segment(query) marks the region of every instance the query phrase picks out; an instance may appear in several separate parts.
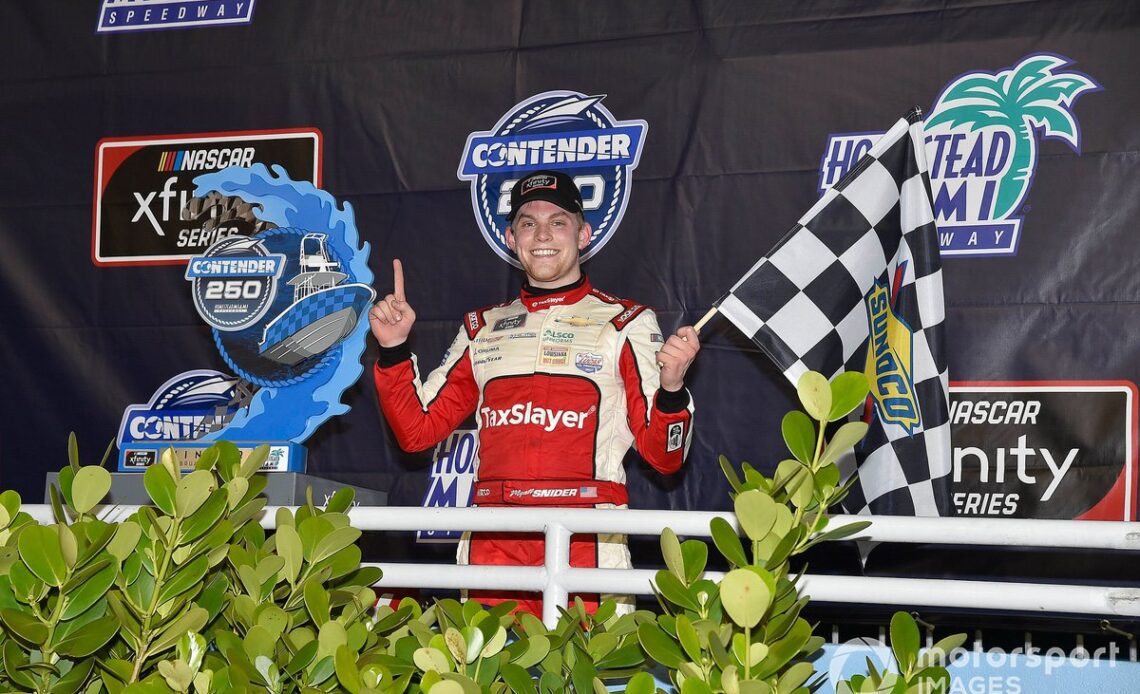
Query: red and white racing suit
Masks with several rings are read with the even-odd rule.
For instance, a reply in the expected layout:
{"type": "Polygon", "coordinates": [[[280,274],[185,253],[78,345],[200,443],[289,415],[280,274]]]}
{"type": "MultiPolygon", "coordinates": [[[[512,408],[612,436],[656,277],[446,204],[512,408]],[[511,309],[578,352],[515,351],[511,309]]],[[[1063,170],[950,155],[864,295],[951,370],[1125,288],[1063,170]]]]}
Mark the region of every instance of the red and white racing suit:
{"type": "MultiPolygon", "coordinates": [[[[594,289],[585,277],[577,283],[546,294],[524,288],[519,299],[466,314],[463,325],[439,367],[421,383],[415,357],[406,346],[383,349],[374,372],[382,411],[404,451],[430,449],[475,411],[479,440],[474,503],[479,506],[624,507],[628,502],[622,461],[631,444],[656,469],[667,474],[679,470],[690,445],[693,407],[687,390],[675,393],[659,390],[659,371],[655,355],[664,341],[653,310],[641,304],[616,298],[594,289]]],[[[519,533],[479,533],[460,545],[459,560],[473,564],[542,565],[543,538],[519,533]]],[[[570,545],[572,566],[617,568],[631,565],[624,535],[575,535],[570,545]]],[[[484,602],[519,599],[521,608],[541,614],[541,602],[512,595],[472,591],[472,597],[484,602]]]]}

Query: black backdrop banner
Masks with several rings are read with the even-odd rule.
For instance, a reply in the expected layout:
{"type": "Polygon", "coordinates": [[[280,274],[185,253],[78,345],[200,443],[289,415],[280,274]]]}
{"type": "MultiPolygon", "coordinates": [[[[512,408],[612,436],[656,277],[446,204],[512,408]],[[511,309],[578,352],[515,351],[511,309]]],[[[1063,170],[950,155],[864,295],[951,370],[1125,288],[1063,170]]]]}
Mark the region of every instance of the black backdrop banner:
{"type": "MultiPolygon", "coordinates": [[[[35,502],[42,498],[44,473],[64,465],[66,432],[77,431],[84,458],[98,459],[125,411],[178,372],[202,368],[226,370],[191,302],[182,266],[94,262],[93,229],[99,142],[232,134],[243,151],[213,160],[217,165],[246,157],[244,133],[313,133],[320,145],[290,154],[294,178],[320,176],[323,189],[352,204],[380,293],[390,290],[392,257],[402,258],[419,319],[412,341],[425,366],[440,358],[466,310],[504,300],[518,290],[521,275],[487,242],[476,207],[498,200],[456,175],[472,134],[487,134],[520,104],[549,91],[604,97],[599,103],[619,123],[644,122],[639,158],[622,179],[626,198],[613,208],[614,182],[588,166],[580,169],[600,216],[610,212],[611,234],[585,265],[596,287],[654,305],[666,331],[694,321],[790,227],[870,140],[913,104],[923,105],[931,122],[928,145],[943,237],[948,359],[955,390],[955,499],[962,514],[1133,519],[1136,505],[1136,383],[1140,381],[1140,251],[1134,237],[1140,217],[1140,5],[1128,0],[1012,2],[977,0],[761,3],[738,1],[583,2],[496,0],[478,3],[273,0],[256,4],[248,23],[96,33],[102,2],[22,2],[0,4],[0,123],[6,136],[0,151],[0,346],[6,389],[0,425],[0,484],[35,502]]],[[[725,509],[728,489],[716,463],[718,453],[769,470],[784,456],[778,423],[795,395],[774,366],[722,318],[703,331],[704,349],[689,378],[697,409],[696,436],[686,469],[674,478],[662,478],[632,455],[628,462],[632,506],[645,508],[725,509]]],[[[474,442],[460,432],[433,453],[403,454],[383,424],[367,371],[343,399],[352,409],[309,438],[309,472],[388,490],[393,504],[419,505],[428,494],[459,497],[474,442]]],[[[131,201],[150,199],[157,217],[165,178],[158,167],[120,183],[123,200],[107,255],[177,256],[131,201]]],[[[622,155],[622,140],[609,138],[606,151],[622,155]]]]}

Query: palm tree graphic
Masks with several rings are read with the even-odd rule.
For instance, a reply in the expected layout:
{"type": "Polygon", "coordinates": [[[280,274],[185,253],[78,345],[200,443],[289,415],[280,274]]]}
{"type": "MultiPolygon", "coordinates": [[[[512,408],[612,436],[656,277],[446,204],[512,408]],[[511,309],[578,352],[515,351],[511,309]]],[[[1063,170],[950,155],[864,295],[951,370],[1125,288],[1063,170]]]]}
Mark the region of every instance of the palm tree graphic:
{"type": "Polygon", "coordinates": [[[1033,54],[1011,68],[994,74],[979,72],[968,73],[948,85],[936,101],[925,127],[946,124],[951,127],[968,125],[971,132],[985,128],[999,127],[1008,130],[1012,136],[1010,164],[999,182],[990,220],[1003,218],[1016,209],[1024,197],[1037,161],[1037,144],[1033,134],[1034,129],[1042,130],[1043,137],[1061,139],[1076,152],[1080,151],[1080,131],[1071,109],[1077,95],[1102,88],[1093,79],[1079,72],[1060,70],[1073,61],[1053,54],[1033,54]]]}

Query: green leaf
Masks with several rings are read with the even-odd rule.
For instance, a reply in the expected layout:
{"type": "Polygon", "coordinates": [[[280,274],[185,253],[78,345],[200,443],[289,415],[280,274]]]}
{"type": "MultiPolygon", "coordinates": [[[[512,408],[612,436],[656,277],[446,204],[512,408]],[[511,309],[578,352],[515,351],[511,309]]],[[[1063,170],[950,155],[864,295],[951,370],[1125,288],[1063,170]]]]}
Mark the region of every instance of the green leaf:
{"type": "Polygon", "coordinates": [[[38,620],[22,611],[15,609],[0,609],[0,620],[8,631],[24,642],[39,647],[47,638],[48,634],[47,627],[38,620]]]}
{"type": "Polygon", "coordinates": [[[312,516],[298,523],[297,530],[302,543],[303,557],[311,562],[318,543],[332,533],[335,529],[329,521],[319,516],[312,516]]]}
{"type": "Polygon", "coordinates": [[[186,518],[198,510],[206,501],[217,484],[212,472],[204,470],[196,470],[181,478],[177,485],[175,495],[175,510],[178,517],[186,518]]]}
{"type": "Polygon", "coordinates": [[[22,561],[36,576],[49,585],[57,587],[61,586],[65,581],[68,571],[60,542],[57,528],[53,526],[30,525],[24,528],[20,534],[18,544],[19,554],[22,561]]]}
{"type": "Polygon", "coordinates": [[[832,396],[829,381],[821,374],[814,371],[808,371],[801,375],[796,387],[800,401],[809,416],[816,420],[825,422],[829,420],[832,403],[832,396]]]}
{"type": "Polygon", "coordinates": [[[828,443],[819,462],[819,466],[825,466],[835,461],[844,453],[850,450],[863,439],[867,432],[868,424],[861,422],[847,422],[840,427],[828,443]]]}
{"type": "Polygon", "coordinates": [[[666,527],[662,531],[660,539],[661,550],[666,565],[671,573],[681,581],[685,581],[684,559],[682,554],[680,542],[675,532],[670,528],[666,527]]]}
{"type": "Polygon", "coordinates": [[[777,508],[778,504],[768,495],[758,490],[749,490],[738,495],[734,502],[735,512],[739,523],[747,536],[754,541],[760,541],[769,535],[777,521],[778,512],[777,508]]]}
{"type": "Polygon", "coordinates": [[[310,561],[315,564],[333,555],[337,552],[353,544],[362,534],[358,528],[344,527],[335,530],[319,540],[314,547],[310,561]]]}
{"type": "Polygon", "coordinates": [[[52,694],[75,694],[86,683],[94,668],[95,664],[95,659],[86,659],[76,662],[70,670],[58,680],[53,683],[51,688],[52,694]]]}
{"type": "Polygon", "coordinates": [[[685,653],[691,661],[697,663],[701,662],[702,655],[699,636],[692,623],[685,615],[677,615],[675,623],[677,638],[681,646],[685,653]]]}
{"type": "Polygon", "coordinates": [[[46,584],[32,573],[22,562],[14,562],[9,569],[9,582],[14,595],[19,601],[28,604],[39,601],[47,590],[46,584]]]}
{"type": "Polygon", "coordinates": [[[64,563],[68,570],[72,569],[75,565],[78,558],[78,540],[74,532],[69,525],[63,524],[59,524],[56,528],[60,546],[61,553],[64,559],[64,563]]]}
{"type": "Polygon", "coordinates": [[[80,468],[73,468],[69,466],[60,470],[58,477],[59,487],[64,500],[70,507],[71,503],[74,481],[75,477],[80,468]]]}
{"type": "Polygon", "coordinates": [[[308,671],[309,674],[308,679],[310,685],[314,685],[319,684],[332,677],[335,671],[334,656],[324,656],[317,659],[315,663],[308,671]]]}
{"type": "Polygon", "coordinates": [[[155,655],[175,645],[182,636],[189,632],[198,632],[205,626],[208,615],[205,609],[193,606],[179,617],[167,626],[153,642],[148,650],[148,654],[155,655]]]}
{"type": "MultiPolygon", "coordinates": [[[[227,508],[227,502],[226,491],[219,489],[215,489],[197,511],[188,516],[183,522],[180,529],[180,542],[184,544],[195,540],[210,530],[221,519],[227,508]]],[[[213,474],[205,471],[197,471],[207,474],[213,474]]]]}
{"type": "Polygon", "coordinates": [[[61,654],[76,658],[85,658],[99,650],[119,632],[119,624],[113,619],[101,619],[90,623],[70,633],[56,645],[56,650],[61,654]]]}
{"type": "Polygon", "coordinates": [[[111,475],[107,470],[101,467],[88,466],[82,468],[76,473],[72,489],[72,506],[79,514],[85,514],[101,502],[111,488],[111,475]]]}
{"type": "Polygon", "coordinates": [[[177,489],[177,484],[167,469],[160,465],[151,465],[144,473],[143,479],[144,487],[154,504],[167,515],[171,516],[175,515],[175,497],[177,489]]]}
{"type": "Polygon", "coordinates": [[[296,582],[303,564],[303,550],[300,538],[295,528],[288,525],[278,525],[275,535],[276,552],[284,561],[284,577],[291,585],[296,582]]]}
{"type": "Polygon", "coordinates": [[[319,628],[329,620],[329,596],[322,584],[314,580],[306,581],[303,593],[305,606],[314,624],[319,628]]]}
{"type": "Polygon", "coordinates": [[[35,682],[27,668],[29,661],[28,656],[22,649],[15,639],[6,639],[3,644],[3,665],[4,671],[10,679],[30,691],[34,691],[39,687],[39,683],[35,682]]]}
{"type": "Polygon", "coordinates": [[[776,479],[780,480],[789,498],[797,508],[804,508],[811,504],[814,492],[814,480],[809,469],[803,464],[796,460],[789,459],[780,462],[777,467],[776,479]]]}
{"type": "Polygon", "coordinates": [[[514,664],[523,668],[528,668],[532,667],[545,659],[549,653],[551,648],[551,643],[549,637],[539,634],[530,634],[527,638],[522,640],[526,642],[526,648],[517,657],[511,658],[514,664]]]}
{"type": "Polygon", "coordinates": [[[243,477],[235,477],[227,482],[224,487],[227,495],[227,500],[228,506],[231,510],[235,510],[245,497],[249,489],[249,483],[247,479],[243,477]]]}
{"type": "Polygon", "coordinates": [[[861,371],[845,371],[834,378],[830,384],[832,403],[828,421],[836,421],[846,416],[854,410],[864,404],[869,393],[869,384],[866,374],[861,371]]]}
{"type": "Polygon", "coordinates": [[[200,556],[185,566],[178,569],[164,582],[159,593],[158,604],[160,605],[192,588],[199,586],[209,567],[207,556],[200,556]]]}
{"type": "Polygon", "coordinates": [[[82,538],[82,542],[76,564],[76,569],[87,565],[100,554],[114,536],[117,526],[92,518],[72,527],[82,538]]]}
{"type": "Polygon", "coordinates": [[[770,646],[768,655],[760,665],[759,669],[753,672],[755,677],[765,679],[778,671],[799,654],[811,637],[811,626],[806,620],[798,619],[786,637],[777,641],[770,646]]]}
{"type": "Polygon", "coordinates": [[[736,569],[727,573],[721,583],[720,594],[722,604],[731,619],[738,625],[745,628],[752,628],[761,620],[771,603],[773,596],[771,589],[756,572],[748,569],[736,569]]]}
{"type": "Polygon", "coordinates": [[[60,618],[65,621],[73,619],[83,613],[103,597],[113,584],[118,575],[119,569],[118,564],[111,562],[107,562],[102,569],[88,577],[67,593],[67,602],[60,618]]]}
{"type": "Polygon", "coordinates": [[[816,434],[815,423],[803,412],[796,409],[787,413],[782,420],[781,427],[783,438],[789,450],[796,459],[805,464],[810,464],[814,459],[816,444],[816,434]]]}
{"type": "Polygon", "coordinates": [[[77,473],[80,469],[80,465],[77,439],[74,431],[68,433],[69,434],[67,446],[68,462],[72,471],[77,473]]]}
{"type": "MultiPolygon", "coordinates": [[[[528,672],[524,668],[512,663],[506,663],[499,669],[504,682],[510,687],[510,691],[520,694],[538,694],[533,679],[528,672]]],[[[650,689],[645,691],[651,694],[654,690],[650,689]]],[[[652,678],[647,676],[650,681],[652,684],[652,678]]],[[[632,691],[627,687],[627,692],[632,691]]]]}
{"type": "Polygon", "coordinates": [[[656,691],[656,683],[652,676],[646,672],[640,672],[631,677],[628,682],[625,690],[626,694],[654,694],[656,691]]]}
{"type": "Polygon", "coordinates": [[[666,667],[676,669],[685,661],[682,653],[676,642],[663,631],[656,623],[645,623],[639,626],[637,633],[639,642],[649,656],[666,667]]]}
{"type": "Polygon", "coordinates": [[[923,652],[916,661],[916,669],[923,669],[933,666],[945,666],[949,664],[949,657],[952,652],[963,645],[967,639],[967,635],[963,633],[958,633],[940,640],[923,652]]]}
{"type": "Polygon", "coordinates": [[[910,614],[904,611],[898,611],[892,616],[890,627],[891,648],[903,674],[909,674],[915,663],[920,646],[920,633],[915,620],[910,614]]]}
{"type": "Polygon", "coordinates": [[[809,662],[799,662],[794,664],[790,667],[779,677],[777,689],[778,694],[792,694],[808,680],[814,673],[814,666],[809,662]]]}
{"type": "Polygon", "coordinates": [[[681,694],[711,694],[714,692],[707,683],[699,679],[687,678],[683,682],[680,690],[681,694]]]}
{"type": "Polygon", "coordinates": [[[359,673],[354,655],[347,646],[340,646],[337,650],[334,657],[335,673],[340,684],[352,694],[358,694],[364,686],[359,673]]]}
{"type": "Polygon", "coordinates": [[[248,479],[258,472],[268,459],[270,450],[268,444],[261,444],[250,452],[240,466],[238,475],[248,479]]]}
{"type": "Polygon", "coordinates": [[[685,582],[690,584],[700,578],[707,564],[708,548],[707,544],[703,541],[691,539],[681,543],[681,552],[684,560],[685,582]]]}
{"type": "Polygon", "coordinates": [[[353,505],[355,494],[355,490],[351,487],[345,486],[337,490],[329,499],[326,503],[325,508],[325,512],[347,512],[353,505]]]}
{"type": "Polygon", "coordinates": [[[425,672],[434,671],[442,673],[450,671],[450,663],[445,653],[436,648],[430,647],[423,647],[416,650],[413,655],[413,661],[420,670],[425,672]]]}
{"type": "Polygon", "coordinates": [[[748,565],[749,562],[745,554],[743,546],[736,530],[724,519],[720,517],[714,517],[710,523],[710,531],[714,544],[718,550],[729,562],[738,567],[748,565]]]}
{"type": "MultiPolygon", "coordinates": [[[[50,501],[53,513],[53,517],[57,523],[68,523],[68,517],[65,511],[60,496],[61,492],[56,485],[50,485],[48,489],[50,501]]],[[[70,470],[70,468],[64,468],[64,470],[70,470]]]]}
{"type": "Polygon", "coordinates": [[[728,481],[734,492],[739,492],[743,485],[733,466],[726,456],[720,454],[718,461],[723,473],[728,481]]]}
{"type": "Polygon", "coordinates": [[[668,571],[658,571],[655,576],[655,584],[663,597],[674,604],[688,610],[697,611],[701,608],[681,580],[668,571]]]}

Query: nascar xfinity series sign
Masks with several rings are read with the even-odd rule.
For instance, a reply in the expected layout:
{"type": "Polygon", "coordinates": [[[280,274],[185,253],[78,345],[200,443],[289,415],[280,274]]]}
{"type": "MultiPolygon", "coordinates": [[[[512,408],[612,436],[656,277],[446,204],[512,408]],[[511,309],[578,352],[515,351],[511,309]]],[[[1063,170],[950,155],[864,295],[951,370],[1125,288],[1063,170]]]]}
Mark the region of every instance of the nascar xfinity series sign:
{"type": "Polygon", "coordinates": [[[1135,518],[1137,470],[1137,441],[1136,386],[1129,382],[1099,382],[1048,381],[1042,382],[963,382],[951,384],[952,468],[952,498],[957,515],[1056,519],[1131,520],[1135,518]]]}
{"type": "Polygon", "coordinates": [[[96,265],[180,264],[222,238],[235,235],[248,236],[262,229],[251,205],[214,191],[201,197],[194,195],[194,177],[229,167],[248,167],[258,164],[274,164],[282,167],[291,179],[320,185],[321,159],[321,133],[316,129],[302,129],[103,139],[97,145],[91,258],[96,265]]]}
{"type": "MultiPolygon", "coordinates": [[[[959,76],[944,87],[925,120],[926,151],[929,164],[934,209],[942,256],[987,256],[1016,255],[1022,232],[1022,214],[1040,158],[1038,138],[1058,140],[1080,154],[1081,133],[1073,107],[1078,96],[1101,88],[1092,78],[1071,68],[1071,59],[1045,53],[1027,56],[1017,64],[995,72],[972,71],[959,76]]],[[[821,193],[839,181],[883,133],[844,133],[830,135],[820,166],[819,189],[821,193]]]]}
{"type": "Polygon", "coordinates": [[[476,219],[486,240],[500,257],[518,267],[518,260],[507,246],[505,235],[510,189],[522,174],[539,169],[561,170],[571,175],[582,193],[585,219],[593,229],[589,244],[581,253],[582,260],[588,259],[605,245],[619,226],[630,197],[632,171],[637,167],[648,125],[642,120],[618,121],[601,103],[605,95],[590,96],[573,91],[547,91],[515,105],[491,130],[471,133],[468,138],[457,174],[460,179],[470,182],[472,204],[476,219]]]}

